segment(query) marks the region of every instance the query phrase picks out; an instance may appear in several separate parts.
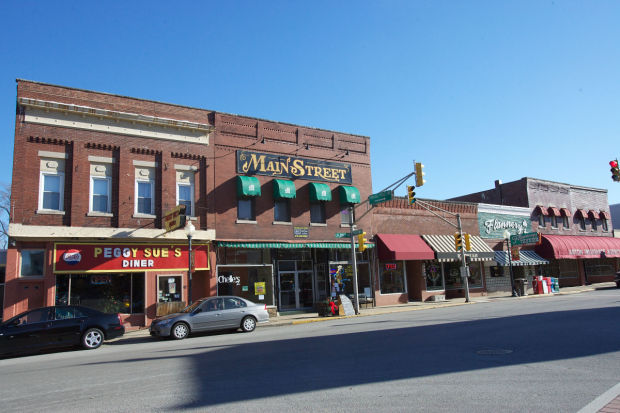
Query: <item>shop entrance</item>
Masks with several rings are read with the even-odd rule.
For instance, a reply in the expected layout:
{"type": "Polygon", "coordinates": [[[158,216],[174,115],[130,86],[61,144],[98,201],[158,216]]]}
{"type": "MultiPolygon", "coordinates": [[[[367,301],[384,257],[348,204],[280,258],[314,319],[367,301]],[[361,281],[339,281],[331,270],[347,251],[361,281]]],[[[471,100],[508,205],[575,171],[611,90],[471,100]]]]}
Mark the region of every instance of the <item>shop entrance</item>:
{"type": "Polygon", "coordinates": [[[293,310],[313,307],[313,281],[312,261],[293,261],[285,260],[278,262],[279,298],[280,310],[293,310]]]}

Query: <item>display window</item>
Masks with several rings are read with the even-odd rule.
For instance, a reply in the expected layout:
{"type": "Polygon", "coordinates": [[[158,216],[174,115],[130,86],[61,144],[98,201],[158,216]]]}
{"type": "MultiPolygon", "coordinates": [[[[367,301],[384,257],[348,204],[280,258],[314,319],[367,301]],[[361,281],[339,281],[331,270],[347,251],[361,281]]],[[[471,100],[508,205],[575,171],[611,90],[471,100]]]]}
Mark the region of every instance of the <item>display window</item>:
{"type": "Polygon", "coordinates": [[[424,267],[424,273],[426,286],[426,290],[431,291],[444,290],[445,288],[442,272],[441,264],[437,262],[425,262],[424,267]]]}
{"type": "MultiPolygon", "coordinates": [[[[451,262],[442,263],[444,271],[446,289],[457,289],[464,288],[464,283],[460,273],[461,263],[457,261],[451,262]]],[[[469,269],[468,284],[469,288],[482,288],[482,273],[478,262],[469,264],[469,269]]]]}
{"type": "Polygon", "coordinates": [[[182,275],[161,275],[157,277],[158,284],[157,289],[158,293],[157,294],[158,303],[178,302],[182,301],[182,275]]]}
{"type": "Polygon", "coordinates": [[[380,290],[382,295],[383,294],[406,293],[405,272],[403,261],[398,261],[394,262],[384,262],[380,263],[380,290]]]}
{"type": "Polygon", "coordinates": [[[232,295],[241,297],[256,303],[263,303],[269,306],[274,305],[273,292],[272,265],[256,266],[235,266],[223,265],[217,268],[217,296],[232,295]]]}
{"type": "Polygon", "coordinates": [[[123,313],[127,314],[144,313],[145,281],[144,274],[140,273],[99,273],[95,274],[56,274],[56,305],[79,305],[108,313],[123,313]]]}

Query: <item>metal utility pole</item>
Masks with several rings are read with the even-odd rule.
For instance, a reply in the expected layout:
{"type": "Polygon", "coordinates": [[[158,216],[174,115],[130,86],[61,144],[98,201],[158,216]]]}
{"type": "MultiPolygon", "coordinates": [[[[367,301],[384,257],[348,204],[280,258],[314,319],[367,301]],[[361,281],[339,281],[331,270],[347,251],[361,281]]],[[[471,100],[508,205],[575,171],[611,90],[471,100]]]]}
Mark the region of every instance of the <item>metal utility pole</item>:
{"type": "Polygon", "coordinates": [[[357,266],[356,259],[355,238],[354,231],[355,229],[353,213],[354,213],[354,208],[352,204],[349,208],[350,217],[349,221],[350,223],[351,245],[352,262],[353,270],[354,301],[355,314],[359,316],[359,304],[358,287],[357,266]]]}
{"type": "MultiPolygon", "coordinates": [[[[461,276],[464,282],[465,288],[466,302],[470,302],[468,282],[469,271],[466,262],[465,251],[465,247],[463,244],[460,251],[461,263],[461,276]]],[[[464,239],[462,229],[460,214],[458,213],[456,214],[457,222],[457,230],[459,233],[462,240],[464,239]]]]}

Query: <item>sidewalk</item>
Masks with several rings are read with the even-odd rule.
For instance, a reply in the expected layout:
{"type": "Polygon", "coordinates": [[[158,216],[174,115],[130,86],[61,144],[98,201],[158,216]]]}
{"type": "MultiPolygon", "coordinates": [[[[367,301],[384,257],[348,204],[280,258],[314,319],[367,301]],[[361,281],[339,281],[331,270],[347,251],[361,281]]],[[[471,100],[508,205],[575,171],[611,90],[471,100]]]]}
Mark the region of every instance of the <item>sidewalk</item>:
{"type": "MultiPolygon", "coordinates": [[[[365,305],[360,306],[360,314],[349,316],[341,316],[321,317],[315,312],[284,312],[275,317],[271,317],[267,324],[261,324],[258,328],[302,324],[307,323],[327,321],[345,318],[352,318],[409,311],[427,310],[430,309],[490,302],[502,300],[520,300],[572,294],[600,289],[615,288],[615,282],[608,282],[582,286],[561,288],[559,293],[542,295],[529,295],[515,298],[508,295],[496,296],[492,296],[470,297],[470,302],[466,303],[464,298],[448,299],[442,302],[412,302],[395,305],[365,308],[365,305]]],[[[148,328],[143,328],[139,330],[127,331],[125,335],[117,340],[123,340],[123,338],[133,338],[149,334],[148,328]]]]}

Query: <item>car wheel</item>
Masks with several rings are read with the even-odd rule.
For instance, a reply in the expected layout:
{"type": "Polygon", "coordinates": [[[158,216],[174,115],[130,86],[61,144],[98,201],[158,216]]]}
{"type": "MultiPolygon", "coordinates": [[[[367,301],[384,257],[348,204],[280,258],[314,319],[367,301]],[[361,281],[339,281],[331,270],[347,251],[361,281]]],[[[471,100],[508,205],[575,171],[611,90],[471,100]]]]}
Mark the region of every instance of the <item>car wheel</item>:
{"type": "Polygon", "coordinates": [[[241,329],[245,332],[251,332],[255,330],[256,326],[256,320],[254,317],[248,316],[242,320],[241,325],[241,329]]]}
{"type": "Polygon", "coordinates": [[[171,331],[171,336],[175,339],[179,340],[183,339],[187,337],[189,333],[189,328],[187,324],[180,322],[175,324],[174,324],[171,331]]]}
{"type": "Polygon", "coordinates": [[[96,328],[90,328],[83,334],[82,339],[82,346],[86,349],[90,350],[100,347],[104,340],[104,334],[100,329],[96,328]]]}

